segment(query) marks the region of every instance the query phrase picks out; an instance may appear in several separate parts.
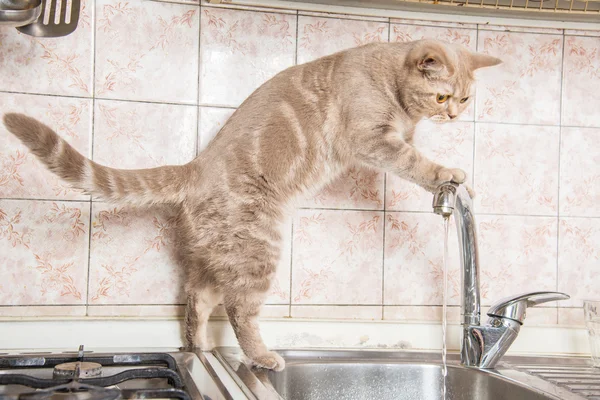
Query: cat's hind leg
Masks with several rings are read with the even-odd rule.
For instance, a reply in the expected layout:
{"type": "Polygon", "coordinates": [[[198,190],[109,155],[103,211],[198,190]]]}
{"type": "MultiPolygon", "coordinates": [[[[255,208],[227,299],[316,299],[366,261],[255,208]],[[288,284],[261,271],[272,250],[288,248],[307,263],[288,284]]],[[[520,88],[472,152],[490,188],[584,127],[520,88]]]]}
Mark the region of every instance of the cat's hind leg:
{"type": "Polygon", "coordinates": [[[212,311],[223,299],[223,295],[213,289],[208,287],[198,289],[192,288],[187,290],[187,303],[185,313],[185,340],[187,349],[199,349],[205,351],[212,350],[212,345],[207,336],[207,330],[208,320],[212,311]]]}

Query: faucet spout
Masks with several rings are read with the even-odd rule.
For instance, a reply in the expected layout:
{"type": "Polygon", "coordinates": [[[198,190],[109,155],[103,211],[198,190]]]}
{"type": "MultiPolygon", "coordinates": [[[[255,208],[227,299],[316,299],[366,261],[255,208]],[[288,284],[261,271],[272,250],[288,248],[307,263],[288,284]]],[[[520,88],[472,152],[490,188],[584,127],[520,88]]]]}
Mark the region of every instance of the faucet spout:
{"type": "Polygon", "coordinates": [[[433,206],[434,212],[446,218],[453,214],[456,223],[460,254],[462,287],[461,294],[461,322],[465,325],[479,325],[480,319],[479,264],[476,229],[472,201],[465,187],[449,182],[441,185],[434,195],[433,206]]]}
{"type": "Polygon", "coordinates": [[[452,214],[454,210],[455,205],[455,201],[457,193],[457,186],[451,183],[447,183],[441,185],[434,194],[433,207],[435,213],[444,217],[445,218],[449,218],[452,214]]]}

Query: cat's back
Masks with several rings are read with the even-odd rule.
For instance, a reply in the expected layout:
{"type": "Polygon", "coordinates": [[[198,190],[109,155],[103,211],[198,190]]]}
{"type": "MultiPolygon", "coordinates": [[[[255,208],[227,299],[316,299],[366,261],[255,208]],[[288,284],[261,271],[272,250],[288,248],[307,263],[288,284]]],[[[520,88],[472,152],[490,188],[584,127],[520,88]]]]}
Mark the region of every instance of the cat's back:
{"type": "Polygon", "coordinates": [[[274,185],[280,182],[294,182],[296,187],[310,186],[320,168],[329,168],[331,163],[344,164],[346,160],[337,138],[344,126],[341,115],[351,88],[359,89],[375,83],[368,75],[373,63],[385,64],[384,58],[392,52],[402,51],[403,44],[375,43],[343,51],[303,64],[289,68],[279,73],[259,87],[242,103],[199,157],[205,173],[214,184],[219,184],[218,180],[225,176],[232,180],[237,175],[249,174],[253,171],[262,171],[274,185]]]}

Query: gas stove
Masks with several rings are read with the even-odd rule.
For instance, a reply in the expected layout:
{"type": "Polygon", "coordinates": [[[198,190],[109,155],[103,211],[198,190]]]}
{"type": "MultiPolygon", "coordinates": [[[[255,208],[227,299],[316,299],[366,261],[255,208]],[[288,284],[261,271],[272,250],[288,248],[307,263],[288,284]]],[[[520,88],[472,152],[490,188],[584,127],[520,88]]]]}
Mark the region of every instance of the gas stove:
{"type": "Polygon", "coordinates": [[[165,352],[99,353],[84,351],[84,347],[80,346],[79,351],[59,353],[29,353],[0,355],[0,399],[38,400],[49,399],[79,400],[148,399],[213,400],[209,397],[202,394],[194,378],[194,371],[199,369],[200,360],[195,353],[177,352],[169,353],[165,352]]]}

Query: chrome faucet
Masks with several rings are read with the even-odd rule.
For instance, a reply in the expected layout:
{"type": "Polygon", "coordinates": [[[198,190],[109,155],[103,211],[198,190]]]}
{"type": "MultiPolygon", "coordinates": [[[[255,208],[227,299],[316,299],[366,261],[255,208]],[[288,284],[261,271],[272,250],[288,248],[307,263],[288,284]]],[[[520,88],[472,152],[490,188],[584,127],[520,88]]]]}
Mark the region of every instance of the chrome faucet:
{"type": "Polygon", "coordinates": [[[480,303],[479,267],[476,227],[473,211],[472,201],[466,189],[462,186],[451,182],[440,185],[434,194],[433,207],[435,213],[447,218],[453,215],[456,223],[460,254],[462,291],[461,292],[461,323],[462,327],[461,360],[462,365],[487,369],[493,368],[513,343],[517,336],[526,316],[526,308],[552,301],[570,299],[567,294],[556,292],[532,292],[505,298],[494,304],[487,312],[488,320],[485,325],[481,325],[480,303]]]}

